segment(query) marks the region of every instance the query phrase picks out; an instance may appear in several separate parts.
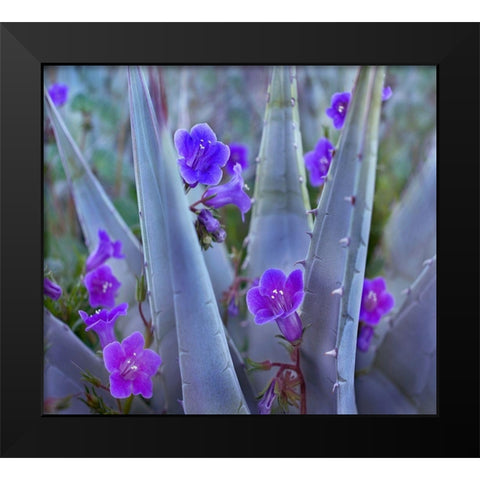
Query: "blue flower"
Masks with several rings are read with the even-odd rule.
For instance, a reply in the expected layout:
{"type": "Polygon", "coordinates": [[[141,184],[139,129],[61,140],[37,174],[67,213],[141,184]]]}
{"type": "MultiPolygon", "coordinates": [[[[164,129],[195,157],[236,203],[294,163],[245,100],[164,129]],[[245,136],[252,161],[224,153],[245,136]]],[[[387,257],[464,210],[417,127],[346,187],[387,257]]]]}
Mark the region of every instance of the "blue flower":
{"type": "Polygon", "coordinates": [[[84,283],[89,293],[89,302],[92,308],[102,306],[112,309],[115,305],[115,296],[121,284],[113,274],[111,269],[108,265],[103,265],[85,275],[84,283]]]}
{"type": "Polygon", "coordinates": [[[249,164],[248,159],[248,149],[245,145],[238,143],[229,143],[230,152],[230,156],[226,164],[225,169],[230,175],[234,175],[234,166],[238,163],[242,168],[242,170],[246,170],[249,164]]]}
{"type": "Polygon", "coordinates": [[[390,86],[388,86],[384,88],[383,87],[381,100],[384,101],[388,100],[392,95],[392,90],[390,86]]]}
{"type": "Polygon", "coordinates": [[[102,349],[110,343],[116,341],[114,330],[114,326],[117,318],[120,315],[127,315],[128,305],[127,303],[123,303],[109,311],[105,309],[101,310],[90,316],[85,312],[80,309],[79,314],[87,326],[84,331],[92,330],[96,332],[100,340],[102,349]]]}
{"type": "Polygon", "coordinates": [[[121,252],[122,244],[120,241],[111,241],[107,233],[103,230],[99,230],[98,233],[99,239],[99,243],[96,250],[89,256],[86,262],[86,272],[92,271],[107,261],[110,257],[119,258],[124,258],[124,256],[121,252]]]}
{"type": "Polygon", "coordinates": [[[272,405],[276,397],[275,389],[276,379],[274,378],[270,383],[261,399],[258,403],[259,410],[259,414],[265,415],[266,414],[270,414],[272,405]]]}
{"type": "Polygon", "coordinates": [[[303,289],[303,276],[301,270],[298,269],[291,272],[288,277],[280,270],[276,269],[268,269],[263,273],[258,286],[250,289],[247,293],[246,300],[249,311],[253,314],[255,323],[260,324],[275,320],[280,330],[286,339],[290,342],[294,342],[301,338],[303,332],[301,319],[296,312],[302,302],[304,294],[303,289]]]}
{"type": "Polygon", "coordinates": [[[144,348],[145,342],[143,335],[137,331],[125,338],[122,342],[115,341],[109,344],[104,348],[103,353],[104,363],[107,370],[110,374],[109,378],[110,382],[110,392],[114,398],[128,398],[131,394],[136,395],[140,394],[145,398],[151,398],[153,394],[153,383],[151,378],[157,371],[162,361],[160,356],[152,350],[144,348]]]}
{"type": "Polygon", "coordinates": [[[217,185],[220,181],[222,177],[222,167],[224,167],[229,157],[230,153],[229,147],[218,141],[215,134],[207,123],[196,124],[191,130],[189,134],[188,130],[180,129],[175,132],[174,138],[174,142],[180,157],[178,160],[181,175],[187,185],[193,188],[199,183],[207,185],[217,185]]]}
{"type": "Polygon", "coordinates": [[[49,95],[51,99],[55,106],[59,107],[66,103],[68,95],[68,86],[63,84],[55,83],[48,90],[49,95]]]}
{"type": "Polygon", "coordinates": [[[390,311],[394,306],[394,298],[386,289],[386,284],[383,277],[378,277],[371,280],[365,278],[363,287],[360,313],[359,320],[371,325],[375,325],[379,323],[381,317],[390,311]]]}
{"type": "Polygon", "coordinates": [[[321,138],[317,144],[314,150],[305,154],[305,165],[309,173],[310,182],[312,186],[319,186],[324,183],[328,173],[333,154],[334,148],[327,138],[321,138]]]}
{"type": "Polygon", "coordinates": [[[47,278],[44,278],[44,294],[55,300],[55,301],[59,299],[62,293],[62,291],[61,287],[53,282],[47,278]]]}
{"type": "Polygon", "coordinates": [[[357,340],[357,348],[363,352],[367,352],[374,334],[374,330],[370,325],[360,324],[359,329],[357,340]]]}
{"type": "Polygon", "coordinates": [[[229,182],[207,189],[203,196],[206,200],[203,201],[204,204],[213,208],[220,208],[229,204],[235,204],[239,209],[242,216],[242,221],[244,221],[244,214],[249,211],[251,204],[251,200],[244,190],[244,181],[242,175],[242,168],[239,163],[234,166],[234,174],[229,182]]]}
{"type": "Polygon", "coordinates": [[[335,129],[340,129],[343,127],[349,104],[351,96],[350,92],[344,92],[342,93],[336,93],[332,96],[331,101],[331,105],[326,111],[327,116],[332,118],[335,129]]]}

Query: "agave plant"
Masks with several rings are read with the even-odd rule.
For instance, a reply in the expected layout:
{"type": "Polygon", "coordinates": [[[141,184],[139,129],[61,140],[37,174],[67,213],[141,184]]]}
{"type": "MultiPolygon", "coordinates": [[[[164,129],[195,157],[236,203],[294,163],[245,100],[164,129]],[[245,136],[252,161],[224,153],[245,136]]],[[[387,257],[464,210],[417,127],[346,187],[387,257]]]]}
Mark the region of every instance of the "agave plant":
{"type": "MultiPolygon", "coordinates": [[[[298,413],[302,414],[435,413],[436,338],[435,149],[408,187],[387,223],[378,249],[373,254],[385,260],[381,278],[368,279],[366,273],[376,180],[382,102],[389,93],[384,84],[385,67],[360,66],[351,91],[336,93],[327,112],[339,134],[320,140],[315,150],[304,155],[296,67],[271,68],[263,123],[255,163],[254,188],[246,192],[241,147],[221,141],[206,122],[171,129],[168,111],[172,96],[162,76],[162,69],[131,67],[125,70],[136,198],[140,231],[133,232],[92,170],[84,149],[78,147],[63,118],[58,97],[64,90],[45,92],[46,114],[54,135],[88,253],[79,266],[77,283],[62,308],[55,306],[62,293],[49,272],[45,281],[45,411],[61,413],[232,414],[298,413]],[[229,252],[225,242],[225,217],[220,211],[230,203],[240,210],[246,234],[241,247],[229,252]],[[306,166],[321,188],[312,206],[306,166]]],[[[179,119],[187,119],[187,81],[182,76],[179,119]]]]}

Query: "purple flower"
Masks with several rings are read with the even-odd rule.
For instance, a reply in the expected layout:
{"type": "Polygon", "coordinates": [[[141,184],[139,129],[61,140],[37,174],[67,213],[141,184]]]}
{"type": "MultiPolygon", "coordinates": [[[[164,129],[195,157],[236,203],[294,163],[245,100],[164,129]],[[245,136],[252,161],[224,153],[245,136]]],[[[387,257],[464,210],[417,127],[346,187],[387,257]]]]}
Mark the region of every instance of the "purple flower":
{"type": "Polygon", "coordinates": [[[174,137],[174,142],[180,157],[178,161],[180,168],[181,175],[187,185],[193,188],[199,183],[210,185],[217,185],[220,181],[222,177],[222,172],[221,168],[224,167],[229,157],[230,152],[229,147],[218,141],[215,134],[207,123],[196,124],[191,130],[190,133],[186,130],[182,129],[176,131],[174,137]]]}
{"type": "Polygon", "coordinates": [[[112,342],[105,347],[103,351],[103,355],[105,366],[110,375],[110,392],[114,398],[128,398],[131,394],[136,395],[140,394],[145,398],[151,398],[153,393],[153,384],[151,378],[157,371],[161,363],[161,357],[151,349],[144,349],[145,340],[143,336],[140,332],[136,331],[122,341],[121,344],[117,341],[112,342]]]}
{"type": "Polygon", "coordinates": [[[204,192],[204,199],[214,195],[216,196],[202,202],[206,205],[215,208],[219,208],[229,204],[235,204],[240,210],[242,217],[242,221],[244,221],[244,214],[249,211],[251,204],[251,200],[244,190],[244,181],[242,175],[242,168],[239,163],[234,166],[234,173],[230,181],[224,184],[209,188],[204,192]]]}
{"type": "Polygon", "coordinates": [[[85,331],[94,330],[99,337],[102,349],[110,343],[116,341],[114,330],[115,321],[119,315],[127,315],[128,305],[127,303],[123,303],[109,311],[105,309],[101,310],[90,316],[84,311],[80,310],[79,313],[86,325],[85,331]]]}
{"type": "Polygon", "coordinates": [[[230,316],[234,317],[238,315],[239,313],[239,309],[237,304],[236,303],[236,299],[234,296],[230,301],[227,308],[228,314],[230,316]]]}
{"type": "Polygon", "coordinates": [[[363,352],[367,352],[374,334],[374,328],[369,325],[360,324],[359,331],[357,341],[357,348],[363,352]]]}
{"type": "Polygon", "coordinates": [[[107,233],[103,230],[99,230],[98,233],[99,239],[99,243],[96,250],[89,256],[86,262],[86,272],[92,271],[107,261],[110,257],[119,258],[124,258],[124,256],[121,252],[122,245],[121,241],[112,242],[109,237],[107,233]]]}
{"type": "Polygon", "coordinates": [[[343,126],[347,112],[351,96],[350,92],[344,92],[342,93],[336,93],[332,96],[331,101],[331,105],[326,111],[327,116],[333,119],[333,124],[336,129],[341,129],[343,126]]]}
{"type": "Polygon", "coordinates": [[[253,315],[255,323],[260,324],[275,320],[284,337],[290,342],[294,342],[302,337],[302,325],[301,320],[296,311],[302,302],[304,294],[303,289],[303,277],[302,273],[299,269],[292,271],[288,277],[280,270],[276,269],[268,269],[263,273],[258,286],[250,289],[247,293],[246,299],[248,308],[253,315]]]}
{"type": "Polygon", "coordinates": [[[62,293],[62,291],[61,287],[53,282],[47,278],[44,278],[44,294],[55,300],[55,301],[59,299],[62,293]]]}
{"type": "Polygon", "coordinates": [[[226,170],[230,175],[234,175],[234,166],[238,163],[242,168],[242,170],[246,170],[249,164],[248,159],[248,149],[245,145],[238,143],[229,143],[230,152],[230,156],[225,166],[226,170]]]}
{"type": "Polygon", "coordinates": [[[384,101],[388,100],[392,95],[392,90],[390,86],[388,86],[384,88],[383,87],[381,100],[384,101]]]}
{"type": "Polygon", "coordinates": [[[310,175],[310,182],[312,186],[319,186],[323,184],[327,176],[334,148],[327,138],[321,138],[317,144],[314,150],[305,154],[305,163],[310,175]]]}
{"type": "Polygon", "coordinates": [[[269,385],[261,399],[258,403],[259,410],[259,414],[265,415],[270,414],[272,405],[276,397],[275,389],[276,379],[274,378],[269,385]]]}
{"type": "Polygon", "coordinates": [[[381,317],[392,309],[394,305],[394,298],[386,289],[385,281],[382,277],[378,277],[371,280],[367,279],[364,279],[362,297],[359,320],[371,325],[377,325],[381,317]]]}
{"type": "Polygon", "coordinates": [[[111,267],[103,265],[86,274],[84,281],[86,287],[89,293],[89,302],[92,308],[102,306],[112,309],[115,305],[115,296],[121,284],[112,273],[111,267]]]}
{"type": "Polygon", "coordinates": [[[49,95],[53,102],[55,106],[59,107],[66,103],[68,95],[68,86],[60,83],[54,83],[48,90],[49,95]]]}
{"type": "Polygon", "coordinates": [[[220,243],[224,241],[226,237],[226,232],[222,227],[220,223],[213,215],[209,210],[204,209],[199,213],[198,218],[199,222],[204,226],[208,233],[210,233],[216,242],[220,243]]]}

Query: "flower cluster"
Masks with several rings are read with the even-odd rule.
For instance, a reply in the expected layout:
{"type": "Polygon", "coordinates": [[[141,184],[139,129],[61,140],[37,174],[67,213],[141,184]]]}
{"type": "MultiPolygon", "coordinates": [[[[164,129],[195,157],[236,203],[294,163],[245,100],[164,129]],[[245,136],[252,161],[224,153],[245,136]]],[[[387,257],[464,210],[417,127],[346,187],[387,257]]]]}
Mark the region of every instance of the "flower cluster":
{"type": "Polygon", "coordinates": [[[394,306],[394,297],[387,291],[385,281],[383,277],[379,277],[372,279],[364,279],[359,320],[359,329],[357,341],[357,346],[360,351],[367,352],[374,334],[374,326],[378,324],[382,316],[391,311],[394,306]]]}
{"type": "Polygon", "coordinates": [[[89,294],[89,302],[92,307],[102,306],[107,308],[97,310],[91,315],[80,309],[79,314],[86,326],[85,331],[93,330],[98,336],[103,353],[103,357],[106,368],[110,374],[109,378],[111,395],[118,399],[140,394],[145,398],[151,398],[153,391],[153,385],[151,377],[156,373],[161,363],[161,357],[152,350],[145,348],[145,340],[142,334],[137,331],[123,339],[121,343],[117,341],[115,333],[115,324],[118,317],[128,315],[128,303],[123,303],[115,307],[115,296],[121,284],[113,274],[109,266],[104,263],[111,258],[123,259],[121,241],[112,241],[104,230],[99,230],[99,243],[96,249],[87,259],[85,268],[86,272],[84,282],[89,294]]]}
{"type": "Polygon", "coordinates": [[[198,215],[195,225],[200,242],[203,248],[208,249],[213,241],[220,243],[224,241],[226,237],[225,231],[215,215],[215,210],[229,204],[235,205],[239,208],[244,222],[244,214],[250,210],[251,200],[244,190],[245,186],[242,174],[243,170],[248,166],[248,149],[242,144],[232,143],[230,147],[217,140],[216,135],[206,122],[193,126],[189,133],[186,129],[178,129],[174,135],[174,141],[179,157],[177,161],[183,181],[188,190],[202,184],[208,187],[199,201],[191,205],[190,209],[198,215]],[[231,179],[220,185],[223,174],[223,169],[231,175],[231,179]],[[199,211],[195,207],[201,203],[208,208],[199,211]]]}

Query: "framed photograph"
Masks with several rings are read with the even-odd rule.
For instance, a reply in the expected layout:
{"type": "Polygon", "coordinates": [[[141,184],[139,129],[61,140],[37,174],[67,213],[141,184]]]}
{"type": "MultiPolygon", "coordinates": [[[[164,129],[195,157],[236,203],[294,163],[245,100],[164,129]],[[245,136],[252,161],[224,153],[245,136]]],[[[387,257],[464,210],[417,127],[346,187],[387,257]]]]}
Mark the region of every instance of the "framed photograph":
{"type": "Polygon", "coordinates": [[[64,23],[2,24],[2,190],[1,455],[10,457],[477,457],[479,452],[478,383],[478,225],[479,29],[477,24],[192,23],[101,24],[64,23]],[[258,442],[266,436],[283,440],[281,453],[276,442],[258,442]],[[101,433],[102,446],[91,440],[101,433]]]}

